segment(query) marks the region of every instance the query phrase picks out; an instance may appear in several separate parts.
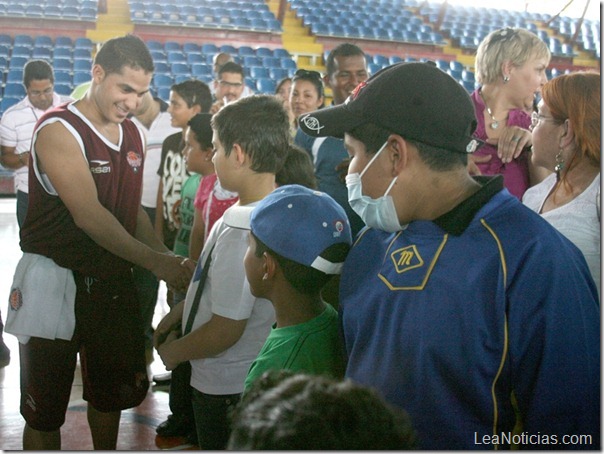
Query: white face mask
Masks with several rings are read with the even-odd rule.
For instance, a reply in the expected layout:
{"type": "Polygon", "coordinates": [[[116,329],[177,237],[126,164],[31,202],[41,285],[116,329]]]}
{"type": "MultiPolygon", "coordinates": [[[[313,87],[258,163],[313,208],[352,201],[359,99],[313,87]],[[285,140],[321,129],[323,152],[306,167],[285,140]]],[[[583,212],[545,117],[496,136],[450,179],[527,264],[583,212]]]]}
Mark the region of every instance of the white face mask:
{"type": "Polygon", "coordinates": [[[367,226],[392,233],[403,230],[408,226],[401,226],[399,222],[395,206],[392,197],[388,195],[395,182],[398,177],[394,178],[385,192],[378,200],[362,194],[362,183],[361,178],[370,166],[387,145],[387,141],[369,162],[360,174],[358,173],[350,174],[346,176],[346,182],[348,193],[348,199],[352,208],[361,218],[367,226]]]}

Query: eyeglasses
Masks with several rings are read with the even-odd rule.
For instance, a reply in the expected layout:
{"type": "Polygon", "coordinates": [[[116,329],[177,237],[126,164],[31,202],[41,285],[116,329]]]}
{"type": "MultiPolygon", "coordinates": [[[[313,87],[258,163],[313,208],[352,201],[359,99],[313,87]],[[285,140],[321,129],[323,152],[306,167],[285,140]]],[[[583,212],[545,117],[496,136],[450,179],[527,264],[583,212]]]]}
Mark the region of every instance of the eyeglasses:
{"type": "Polygon", "coordinates": [[[237,88],[242,87],[243,84],[239,82],[230,82],[222,80],[219,80],[218,83],[223,87],[233,87],[237,88]]]}
{"type": "Polygon", "coordinates": [[[38,97],[51,95],[53,92],[53,86],[51,86],[46,89],[42,91],[27,91],[30,97],[38,97]]]}
{"type": "Polygon", "coordinates": [[[531,130],[535,128],[540,122],[541,121],[549,121],[558,122],[558,120],[552,117],[549,117],[541,115],[537,112],[533,112],[531,115],[531,130]]]}
{"type": "Polygon", "coordinates": [[[315,78],[322,81],[322,77],[320,73],[316,71],[311,71],[303,69],[298,69],[294,74],[294,78],[300,78],[298,77],[307,78],[315,78]]]}

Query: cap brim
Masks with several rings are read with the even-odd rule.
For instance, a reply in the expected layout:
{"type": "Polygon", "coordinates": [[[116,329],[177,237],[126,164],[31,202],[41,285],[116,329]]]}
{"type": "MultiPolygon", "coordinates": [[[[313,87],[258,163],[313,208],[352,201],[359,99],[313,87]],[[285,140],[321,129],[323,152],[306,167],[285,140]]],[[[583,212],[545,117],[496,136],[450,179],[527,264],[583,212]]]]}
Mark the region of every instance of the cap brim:
{"type": "Polygon", "coordinates": [[[251,213],[255,207],[252,206],[233,206],[226,210],[223,216],[223,222],[228,226],[234,228],[240,229],[251,230],[250,223],[250,219],[251,213]]]}
{"type": "Polygon", "coordinates": [[[326,137],[328,136],[340,138],[344,138],[344,133],[349,131],[362,124],[366,120],[350,109],[348,104],[344,103],[339,105],[325,108],[315,111],[301,117],[298,122],[303,132],[312,137],[326,137]]]}

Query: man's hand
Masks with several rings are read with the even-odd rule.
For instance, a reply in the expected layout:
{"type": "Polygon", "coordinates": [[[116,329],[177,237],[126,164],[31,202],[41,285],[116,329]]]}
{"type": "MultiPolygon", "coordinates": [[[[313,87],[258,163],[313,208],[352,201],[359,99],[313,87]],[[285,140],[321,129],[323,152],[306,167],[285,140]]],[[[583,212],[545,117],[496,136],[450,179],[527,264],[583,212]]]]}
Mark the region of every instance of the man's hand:
{"type": "Polygon", "coordinates": [[[180,292],[186,292],[195,268],[195,262],[187,258],[181,256],[177,256],[169,253],[164,254],[158,254],[158,259],[151,270],[159,280],[164,280],[167,284],[169,286],[180,292]]]}

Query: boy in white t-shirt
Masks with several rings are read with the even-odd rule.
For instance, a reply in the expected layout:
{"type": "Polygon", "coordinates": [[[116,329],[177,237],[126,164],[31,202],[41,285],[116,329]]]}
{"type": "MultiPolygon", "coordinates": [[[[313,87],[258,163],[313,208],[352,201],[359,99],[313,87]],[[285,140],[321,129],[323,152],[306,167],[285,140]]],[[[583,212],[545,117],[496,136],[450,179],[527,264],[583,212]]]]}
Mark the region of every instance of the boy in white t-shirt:
{"type": "MultiPolygon", "coordinates": [[[[200,449],[225,449],[230,432],[228,413],[239,400],[248,370],[267,337],[276,316],[270,301],[252,296],[245,274],[243,259],[248,246],[248,232],[226,226],[221,219],[215,224],[203,249],[185,301],[175,306],[156,328],[154,343],[165,365],[170,370],[185,361],[191,361],[192,369],[193,405],[200,449]],[[193,308],[197,290],[201,286],[198,309],[193,308]],[[183,330],[177,329],[182,322],[183,330]]],[[[273,96],[253,96],[241,99],[224,107],[212,118],[215,169],[222,187],[239,194],[239,202],[235,205],[254,205],[275,189],[275,175],[285,161],[289,140],[289,127],[288,116],[281,103],[273,96]]]]}

